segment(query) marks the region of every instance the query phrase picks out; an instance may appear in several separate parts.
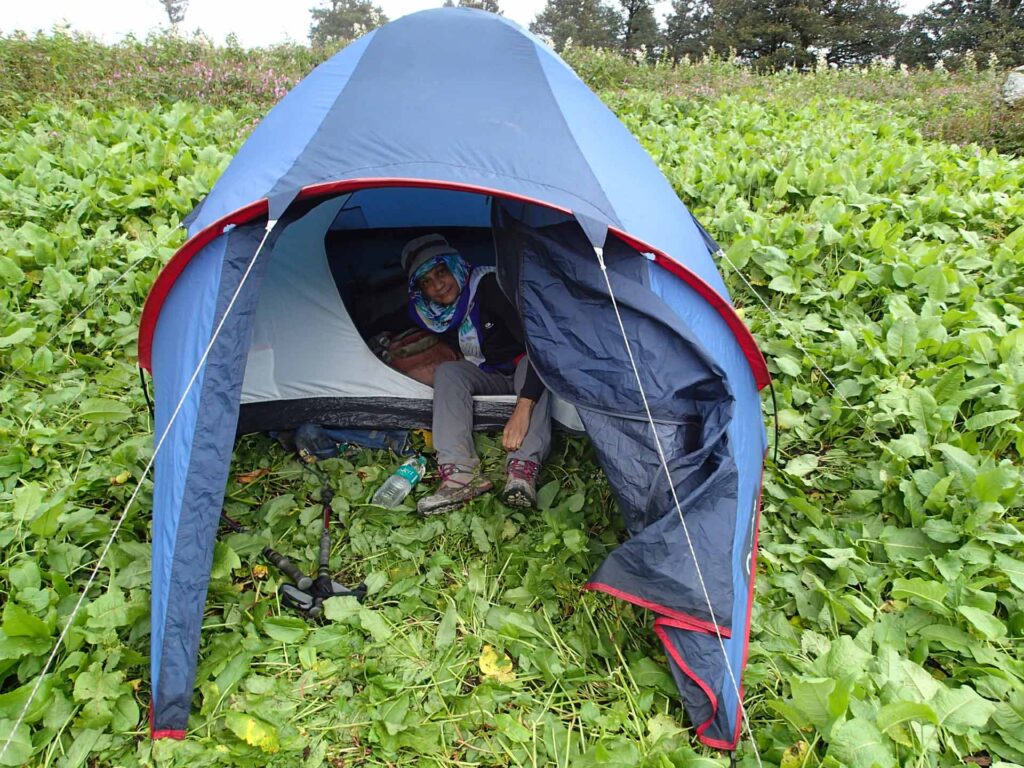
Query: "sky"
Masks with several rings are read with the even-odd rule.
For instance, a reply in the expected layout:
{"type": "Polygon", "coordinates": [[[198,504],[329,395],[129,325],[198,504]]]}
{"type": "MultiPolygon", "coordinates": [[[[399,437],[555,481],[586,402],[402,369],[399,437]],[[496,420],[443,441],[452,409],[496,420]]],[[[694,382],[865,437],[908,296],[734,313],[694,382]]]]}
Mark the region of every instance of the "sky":
{"type": "MultiPolygon", "coordinates": [[[[166,15],[160,0],[0,0],[0,33],[7,34],[19,29],[33,34],[37,30],[49,31],[56,25],[67,24],[72,30],[91,34],[107,42],[114,42],[129,34],[142,38],[150,31],[169,26],[166,15]]],[[[216,42],[221,43],[233,31],[242,47],[254,47],[283,42],[307,43],[310,24],[309,8],[321,4],[313,0],[190,0],[181,30],[188,32],[199,29],[216,42]]],[[[526,27],[545,5],[545,0],[498,0],[505,15],[526,27]]],[[[391,20],[422,9],[440,6],[444,0],[376,0],[391,20]]],[[[901,6],[905,13],[915,13],[928,4],[928,0],[903,0],[901,6]]],[[[655,3],[660,16],[672,7],[669,0],[655,3]]]]}

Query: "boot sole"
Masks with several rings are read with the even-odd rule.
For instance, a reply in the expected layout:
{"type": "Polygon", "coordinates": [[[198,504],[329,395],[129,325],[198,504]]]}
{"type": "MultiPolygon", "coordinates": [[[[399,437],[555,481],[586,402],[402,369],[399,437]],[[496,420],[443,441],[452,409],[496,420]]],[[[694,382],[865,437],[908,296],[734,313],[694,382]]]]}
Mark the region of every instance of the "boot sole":
{"type": "Polygon", "coordinates": [[[527,494],[519,490],[513,490],[502,494],[502,499],[503,503],[510,507],[523,508],[532,508],[534,505],[534,500],[527,494]]]}

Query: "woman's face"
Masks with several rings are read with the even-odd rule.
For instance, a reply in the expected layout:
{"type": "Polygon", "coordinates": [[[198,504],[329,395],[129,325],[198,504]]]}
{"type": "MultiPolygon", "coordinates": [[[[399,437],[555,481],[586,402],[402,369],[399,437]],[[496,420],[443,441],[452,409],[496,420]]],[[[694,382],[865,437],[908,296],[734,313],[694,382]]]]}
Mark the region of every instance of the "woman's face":
{"type": "Polygon", "coordinates": [[[460,292],[458,284],[446,264],[440,263],[419,279],[418,284],[421,290],[428,300],[443,305],[450,305],[456,303],[460,292]]]}

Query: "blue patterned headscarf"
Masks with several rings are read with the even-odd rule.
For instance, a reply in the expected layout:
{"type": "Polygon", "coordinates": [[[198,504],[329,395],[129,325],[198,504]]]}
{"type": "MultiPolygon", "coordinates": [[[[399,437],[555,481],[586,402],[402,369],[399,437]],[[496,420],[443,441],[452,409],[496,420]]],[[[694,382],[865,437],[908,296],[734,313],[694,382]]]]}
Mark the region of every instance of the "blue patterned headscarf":
{"type": "Polygon", "coordinates": [[[410,305],[414,310],[417,318],[426,329],[436,333],[442,333],[452,327],[459,327],[464,319],[470,303],[470,292],[465,289],[469,283],[472,269],[459,254],[453,252],[437,256],[424,262],[409,278],[410,305]],[[445,305],[429,300],[420,288],[419,280],[440,264],[444,264],[452,274],[458,285],[460,292],[457,301],[450,305],[445,305]]]}

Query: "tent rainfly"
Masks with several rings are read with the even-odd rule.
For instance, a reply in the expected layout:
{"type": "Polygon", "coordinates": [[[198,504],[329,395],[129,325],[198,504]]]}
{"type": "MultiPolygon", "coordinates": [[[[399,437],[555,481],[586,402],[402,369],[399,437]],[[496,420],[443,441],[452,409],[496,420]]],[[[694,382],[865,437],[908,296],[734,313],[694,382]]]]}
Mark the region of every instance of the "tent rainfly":
{"type": "MultiPolygon", "coordinates": [[[[151,736],[184,738],[192,703],[199,642],[215,538],[236,434],[313,422],[363,429],[429,426],[431,389],[382,364],[366,342],[376,308],[401,299],[400,244],[426,232],[443,232],[471,261],[497,265],[500,284],[521,312],[530,360],[559,403],[555,417],[586,432],[612,485],[629,535],[585,585],[651,610],[683,703],[705,745],[732,750],[738,742],[742,710],[741,674],[747,651],[765,439],[758,392],[770,381],[764,359],[735,310],[712,257],[719,250],[626,128],[544,43],[504,18],[471,9],[444,8],[408,15],[355,41],[303,79],[259,124],[187,223],[189,238],[159,275],[145,304],[139,336],[140,364],[154,377],[157,450],[152,535],[151,736]]],[[[505,404],[480,398],[475,407],[480,425],[498,424],[505,404]]]]}

